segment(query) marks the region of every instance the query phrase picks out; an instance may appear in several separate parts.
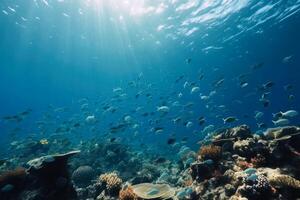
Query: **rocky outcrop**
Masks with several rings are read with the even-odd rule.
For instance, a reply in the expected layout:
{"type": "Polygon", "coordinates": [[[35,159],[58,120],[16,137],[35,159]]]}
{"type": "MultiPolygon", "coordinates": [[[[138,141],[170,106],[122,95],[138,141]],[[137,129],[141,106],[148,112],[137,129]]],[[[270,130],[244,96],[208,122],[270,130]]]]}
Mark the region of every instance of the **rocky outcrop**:
{"type": "Polygon", "coordinates": [[[26,200],[37,200],[41,199],[46,200],[51,200],[64,199],[73,200],[77,199],[77,195],[75,190],[70,179],[68,169],[68,158],[76,154],[80,151],[73,151],[65,154],[61,154],[51,155],[45,156],[31,160],[27,163],[28,167],[26,170],[26,173],[22,173],[22,180],[25,183],[15,191],[16,185],[12,183],[9,179],[5,180],[8,182],[1,188],[0,195],[0,199],[7,200],[15,199],[26,200]]]}

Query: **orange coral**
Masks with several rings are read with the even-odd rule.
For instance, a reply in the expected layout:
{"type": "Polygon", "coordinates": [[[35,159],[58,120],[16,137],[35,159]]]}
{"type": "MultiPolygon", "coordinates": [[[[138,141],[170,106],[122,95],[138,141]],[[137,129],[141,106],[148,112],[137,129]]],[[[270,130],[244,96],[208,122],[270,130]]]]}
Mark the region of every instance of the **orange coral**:
{"type": "Polygon", "coordinates": [[[222,150],[221,147],[214,145],[204,145],[206,146],[202,146],[199,151],[198,154],[201,158],[201,159],[208,160],[206,159],[218,160],[220,159],[222,154],[222,150]]]}
{"type": "Polygon", "coordinates": [[[120,190],[119,195],[119,199],[122,200],[137,200],[138,198],[134,192],[131,186],[128,186],[120,190]]]}

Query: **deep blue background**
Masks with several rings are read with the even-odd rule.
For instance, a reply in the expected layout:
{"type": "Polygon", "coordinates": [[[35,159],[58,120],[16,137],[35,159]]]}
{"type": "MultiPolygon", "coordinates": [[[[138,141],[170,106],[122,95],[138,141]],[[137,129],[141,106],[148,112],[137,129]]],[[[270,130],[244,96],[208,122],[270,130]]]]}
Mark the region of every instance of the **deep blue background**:
{"type": "MultiPolygon", "coordinates": [[[[195,44],[193,51],[177,42],[169,40],[158,34],[154,36],[161,41],[161,45],[157,45],[147,38],[143,41],[136,39],[143,37],[142,32],[148,31],[153,21],[149,20],[141,26],[136,27],[133,23],[127,22],[127,31],[108,20],[103,20],[101,25],[92,25],[98,23],[90,13],[84,18],[76,18],[68,19],[61,17],[60,10],[44,9],[40,11],[35,11],[34,15],[40,14],[41,18],[40,22],[28,23],[25,29],[15,24],[17,17],[1,15],[0,20],[1,27],[0,38],[0,116],[12,115],[28,108],[33,109],[33,114],[26,121],[22,122],[27,131],[20,134],[21,137],[37,130],[34,123],[47,108],[49,104],[59,107],[70,107],[81,98],[88,98],[96,101],[108,99],[112,96],[112,89],[118,87],[126,88],[128,82],[136,79],[142,71],[143,81],[155,85],[151,92],[154,98],[149,109],[154,111],[161,103],[158,97],[164,95],[175,101],[178,97],[170,92],[184,92],[184,97],[179,101],[186,102],[193,101],[195,114],[193,120],[197,124],[197,116],[206,116],[207,120],[206,125],[212,124],[218,127],[223,127],[223,121],[215,116],[221,113],[217,111],[211,113],[205,108],[206,102],[195,96],[189,94],[189,90],[183,91],[182,86],[185,81],[196,82],[201,89],[201,93],[206,95],[213,90],[211,83],[221,78],[225,79],[224,85],[218,90],[212,101],[213,105],[225,105],[228,110],[226,116],[235,116],[240,120],[233,125],[245,123],[250,125],[253,130],[257,129],[256,122],[253,117],[256,110],[261,111],[265,113],[263,121],[271,127],[272,113],[294,109],[299,111],[299,98],[300,91],[299,84],[300,42],[299,38],[300,20],[300,15],[297,14],[280,24],[264,23],[262,27],[263,33],[258,34],[253,31],[249,31],[237,39],[222,44],[223,49],[209,53],[202,52],[200,46],[203,39],[194,37],[195,44]],[[260,93],[255,90],[258,86],[272,80],[275,84],[269,96],[271,103],[268,108],[264,108],[259,101],[260,93]],[[249,83],[248,87],[241,89],[236,80],[237,76],[245,73],[250,73],[247,79],[249,83]],[[287,92],[282,87],[288,84],[294,85],[294,89],[289,93],[296,97],[294,101],[289,101],[287,92]],[[178,84],[174,84],[175,79],[182,74],[186,75],[184,80],[178,84]],[[252,70],[251,66],[261,62],[265,63],[261,69],[252,70]],[[203,70],[204,78],[201,82],[197,80],[199,70],[203,70]],[[283,63],[281,59],[292,54],[292,59],[287,63],[283,63]],[[193,59],[190,64],[185,63],[187,58],[193,59]],[[252,92],[256,93],[246,98],[245,95],[252,92]],[[87,39],[80,39],[83,33],[87,39]],[[214,68],[220,69],[215,72],[214,68]],[[239,100],[241,104],[234,101],[239,100]]],[[[149,137],[158,143],[169,137],[171,132],[192,138],[189,145],[195,146],[198,138],[192,133],[194,129],[199,132],[202,128],[196,126],[188,130],[183,127],[177,129],[167,123],[162,125],[168,129],[168,133],[163,135],[153,135],[146,132],[149,127],[145,124],[145,139],[149,137]]],[[[146,101],[142,99],[135,103],[129,100],[127,108],[122,104],[118,117],[113,116],[107,121],[114,121],[146,101]]],[[[210,31],[210,37],[204,42],[209,43],[220,36],[225,29],[235,24],[233,19],[226,24],[210,31]]],[[[0,125],[1,143],[7,143],[8,132],[16,125],[1,121],[0,125]]],[[[29,18],[33,12],[29,3],[21,3],[24,9],[20,12],[29,18]]],[[[136,91],[129,89],[124,91],[134,97],[136,91]]],[[[299,124],[299,117],[292,119],[292,124],[299,124]]],[[[77,9],[69,7],[71,13],[77,9]]],[[[107,128],[103,123],[101,129],[107,128]]],[[[146,120],[141,117],[138,121],[146,120]]]]}

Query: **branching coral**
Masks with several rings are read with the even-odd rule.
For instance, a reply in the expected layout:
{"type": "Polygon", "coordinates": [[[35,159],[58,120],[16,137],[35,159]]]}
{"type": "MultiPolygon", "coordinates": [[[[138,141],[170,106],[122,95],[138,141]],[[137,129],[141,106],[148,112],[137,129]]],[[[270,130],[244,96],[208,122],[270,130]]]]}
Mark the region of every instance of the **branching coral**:
{"type": "Polygon", "coordinates": [[[106,173],[101,175],[99,179],[100,181],[106,185],[106,189],[108,193],[113,194],[117,194],[121,188],[122,183],[122,179],[114,172],[110,173],[106,173]]]}
{"type": "Polygon", "coordinates": [[[199,151],[198,154],[201,158],[201,159],[205,160],[210,159],[215,160],[215,161],[220,159],[222,154],[222,150],[221,147],[214,145],[204,145],[206,146],[202,146],[199,151]]]}

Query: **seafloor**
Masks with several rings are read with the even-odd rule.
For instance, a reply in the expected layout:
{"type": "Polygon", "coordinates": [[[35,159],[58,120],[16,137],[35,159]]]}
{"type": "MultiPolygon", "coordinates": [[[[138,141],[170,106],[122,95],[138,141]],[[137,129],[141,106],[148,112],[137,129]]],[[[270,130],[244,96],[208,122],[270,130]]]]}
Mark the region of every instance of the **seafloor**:
{"type": "Polygon", "coordinates": [[[223,200],[227,199],[236,200],[275,199],[280,200],[300,198],[300,127],[293,126],[269,129],[261,135],[253,134],[245,124],[238,127],[221,130],[203,143],[199,145],[199,151],[195,152],[186,147],[179,152],[180,160],[175,162],[167,159],[154,157],[132,150],[127,146],[116,141],[106,142],[101,142],[94,140],[83,142],[78,146],[74,147],[66,140],[57,138],[50,143],[46,142],[24,141],[14,144],[13,153],[14,157],[1,161],[0,165],[0,200],[68,200],[118,199],[125,200],[148,199],[218,199],[223,200]],[[49,152],[47,156],[39,157],[42,152],[49,152]],[[61,154],[51,154],[55,151],[61,154]]]}

